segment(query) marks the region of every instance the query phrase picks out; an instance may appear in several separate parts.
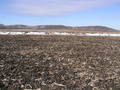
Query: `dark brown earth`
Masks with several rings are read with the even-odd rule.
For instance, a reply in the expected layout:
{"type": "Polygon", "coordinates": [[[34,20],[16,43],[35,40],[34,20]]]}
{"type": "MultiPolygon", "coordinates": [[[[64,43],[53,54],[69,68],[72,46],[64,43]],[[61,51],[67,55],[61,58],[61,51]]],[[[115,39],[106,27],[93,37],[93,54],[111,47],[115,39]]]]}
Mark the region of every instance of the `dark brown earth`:
{"type": "Polygon", "coordinates": [[[67,36],[0,36],[0,90],[21,90],[26,89],[53,90],[120,90],[120,37],[87,37],[67,36]]]}

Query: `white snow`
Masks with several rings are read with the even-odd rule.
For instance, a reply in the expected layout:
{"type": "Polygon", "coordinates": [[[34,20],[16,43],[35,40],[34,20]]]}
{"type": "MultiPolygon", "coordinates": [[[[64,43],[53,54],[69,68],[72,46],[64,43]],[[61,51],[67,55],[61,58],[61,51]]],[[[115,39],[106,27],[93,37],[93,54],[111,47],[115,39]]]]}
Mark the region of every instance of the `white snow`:
{"type": "Polygon", "coordinates": [[[0,32],[0,35],[8,35],[10,33],[8,32],[0,32]]]}
{"type": "Polygon", "coordinates": [[[117,34],[113,33],[74,33],[60,32],[49,32],[51,33],[45,32],[19,32],[21,31],[17,32],[4,32],[0,31],[0,35],[66,35],[79,36],[120,36],[120,33],[115,33],[117,34]]]}
{"type": "Polygon", "coordinates": [[[111,34],[108,36],[120,36],[120,34],[111,34]]]}
{"type": "Polygon", "coordinates": [[[89,36],[109,36],[111,34],[103,33],[105,34],[101,33],[87,33],[84,35],[89,36]]]}
{"type": "Polygon", "coordinates": [[[55,32],[52,34],[57,35],[70,35],[70,33],[62,32],[55,32]]]}
{"type": "Polygon", "coordinates": [[[9,35],[24,35],[26,33],[24,32],[9,32],[9,35]]]}
{"type": "Polygon", "coordinates": [[[86,33],[85,36],[120,36],[120,34],[107,33],[86,33]]]}
{"type": "Polygon", "coordinates": [[[47,35],[47,33],[45,32],[30,32],[26,33],[26,35],[47,35]]]}

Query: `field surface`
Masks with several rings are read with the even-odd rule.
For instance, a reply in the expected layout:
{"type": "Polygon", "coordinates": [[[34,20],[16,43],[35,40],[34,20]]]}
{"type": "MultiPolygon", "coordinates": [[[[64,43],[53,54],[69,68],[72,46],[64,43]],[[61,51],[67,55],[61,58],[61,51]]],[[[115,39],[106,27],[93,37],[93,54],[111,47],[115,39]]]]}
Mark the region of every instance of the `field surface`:
{"type": "Polygon", "coordinates": [[[79,36],[81,37],[73,36],[27,36],[22,35],[16,36],[7,36],[9,35],[3,36],[1,34],[0,39],[0,90],[26,90],[24,89],[37,90],[120,90],[120,37],[85,37],[79,36]]]}

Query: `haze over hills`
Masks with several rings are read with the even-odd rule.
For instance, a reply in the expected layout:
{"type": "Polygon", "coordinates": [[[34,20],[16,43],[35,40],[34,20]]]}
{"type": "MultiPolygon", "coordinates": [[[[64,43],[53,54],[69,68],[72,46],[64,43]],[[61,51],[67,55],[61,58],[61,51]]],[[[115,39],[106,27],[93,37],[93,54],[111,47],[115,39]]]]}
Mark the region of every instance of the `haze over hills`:
{"type": "Polygon", "coordinates": [[[0,30],[2,30],[2,31],[6,29],[8,29],[12,31],[14,28],[17,32],[17,30],[22,30],[23,31],[27,29],[29,32],[29,30],[32,31],[30,30],[35,31],[33,30],[37,31],[46,30],[48,31],[53,30],[64,31],[62,30],[70,31],[72,31],[70,30],[78,32],[81,31],[96,32],[116,32],[120,31],[112,28],[111,28],[103,26],[86,26],[82,27],[84,26],[80,27],[74,27],[70,26],[58,25],[38,25],[34,26],[22,25],[6,25],[0,24],[0,30]]]}

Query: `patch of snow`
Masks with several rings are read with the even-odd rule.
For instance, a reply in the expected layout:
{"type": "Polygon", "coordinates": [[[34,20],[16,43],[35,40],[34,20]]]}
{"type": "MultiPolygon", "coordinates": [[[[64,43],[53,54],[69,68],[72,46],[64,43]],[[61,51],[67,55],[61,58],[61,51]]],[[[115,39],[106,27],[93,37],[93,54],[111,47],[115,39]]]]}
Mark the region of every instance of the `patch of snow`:
{"type": "Polygon", "coordinates": [[[24,32],[9,32],[10,35],[24,35],[26,33],[24,32]]]}
{"type": "Polygon", "coordinates": [[[10,33],[8,32],[0,32],[0,35],[8,35],[10,33]]]}
{"type": "Polygon", "coordinates": [[[90,33],[86,33],[85,36],[120,36],[120,34],[114,34],[110,33],[112,34],[108,33],[92,33],[94,34],[90,33]]]}
{"type": "Polygon", "coordinates": [[[120,36],[120,34],[110,34],[110,36],[120,36]]]}
{"type": "Polygon", "coordinates": [[[30,32],[26,33],[26,35],[47,35],[47,33],[45,32],[30,32]]]}
{"type": "Polygon", "coordinates": [[[72,35],[70,33],[62,32],[55,32],[52,34],[57,35],[72,35]]]}
{"type": "Polygon", "coordinates": [[[105,34],[97,33],[92,33],[94,34],[90,33],[87,33],[84,35],[89,36],[109,36],[109,34],[103,33],[105,34]]]}

